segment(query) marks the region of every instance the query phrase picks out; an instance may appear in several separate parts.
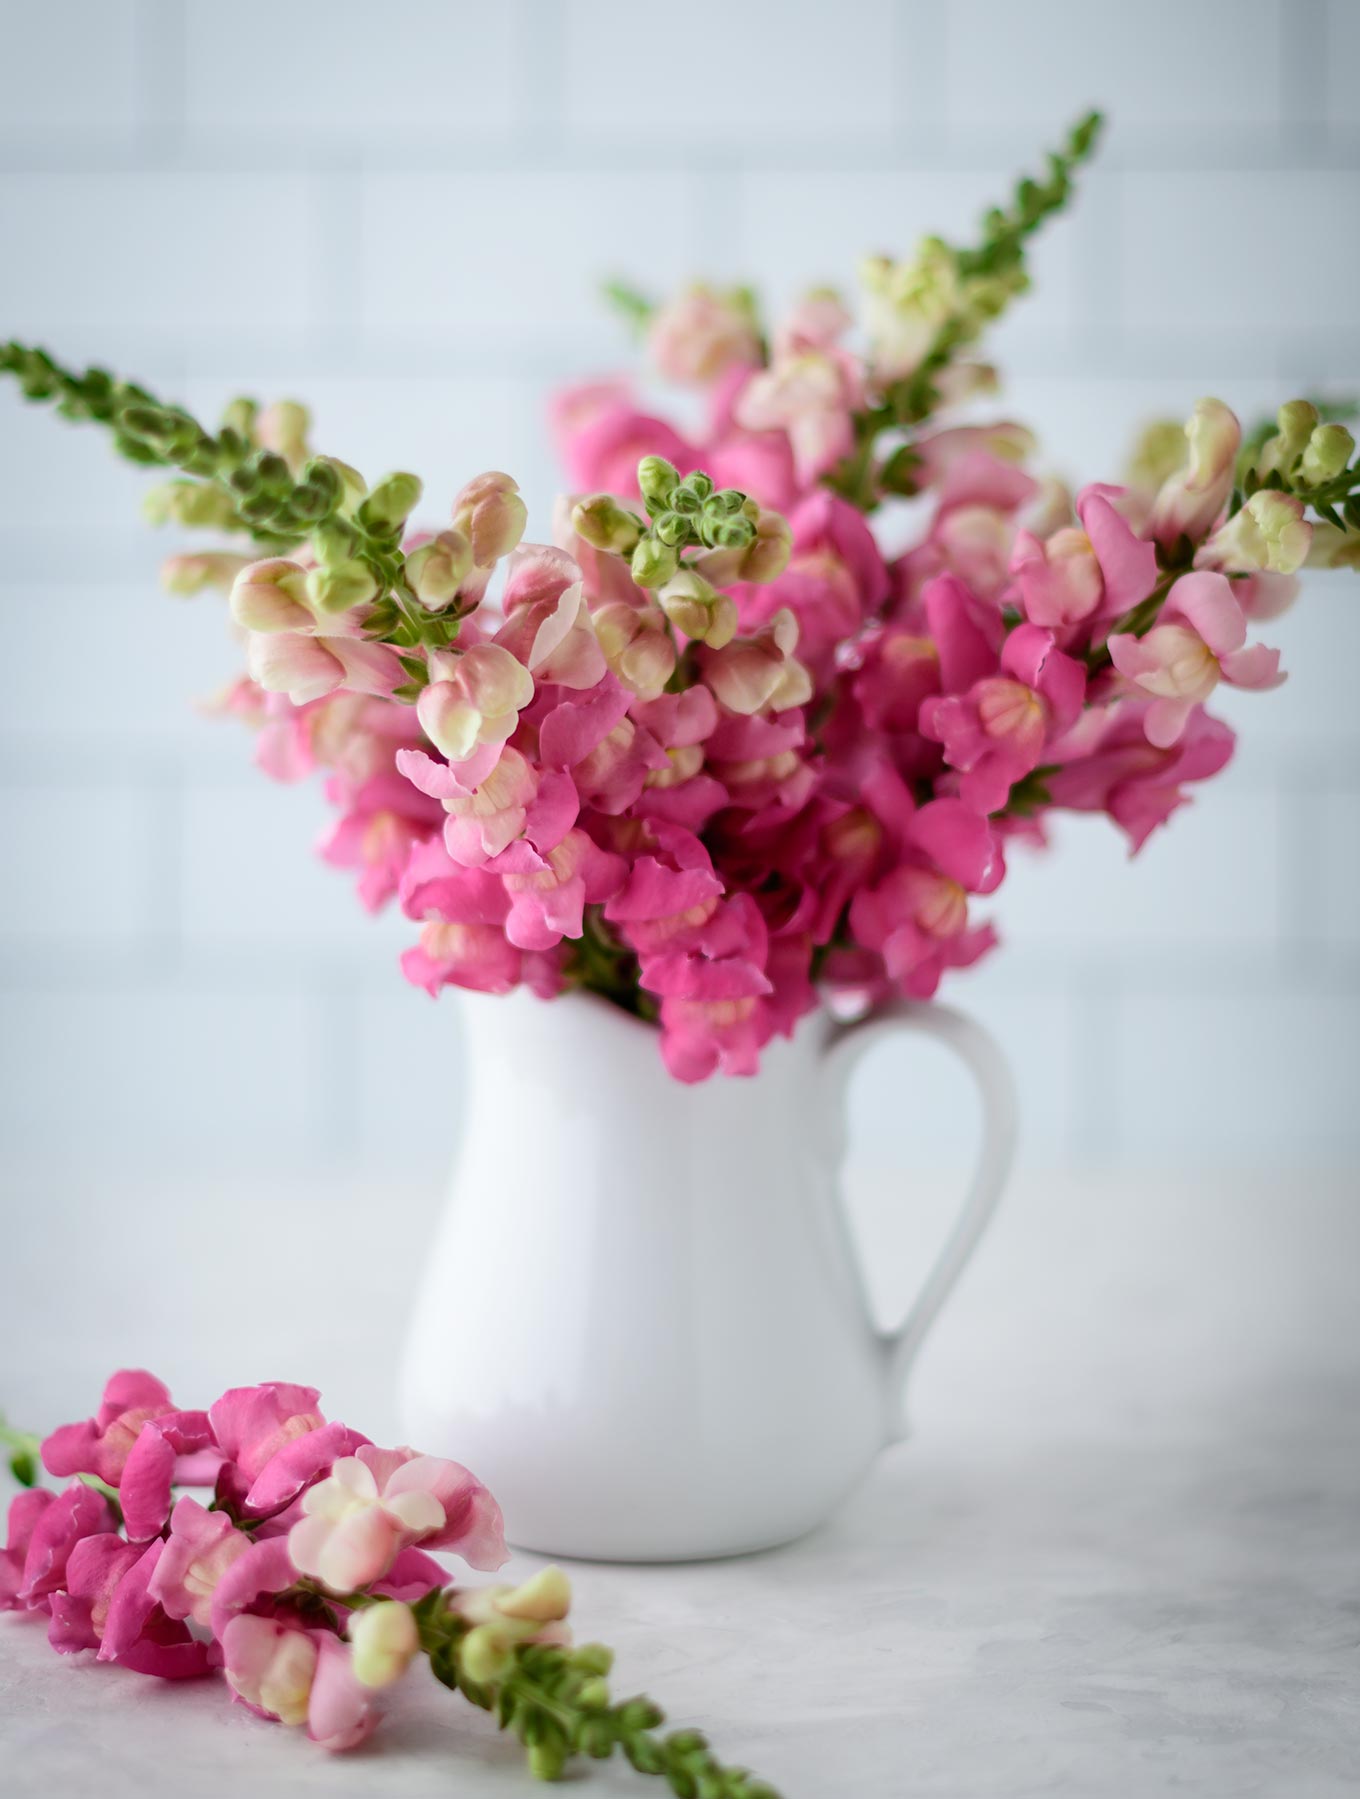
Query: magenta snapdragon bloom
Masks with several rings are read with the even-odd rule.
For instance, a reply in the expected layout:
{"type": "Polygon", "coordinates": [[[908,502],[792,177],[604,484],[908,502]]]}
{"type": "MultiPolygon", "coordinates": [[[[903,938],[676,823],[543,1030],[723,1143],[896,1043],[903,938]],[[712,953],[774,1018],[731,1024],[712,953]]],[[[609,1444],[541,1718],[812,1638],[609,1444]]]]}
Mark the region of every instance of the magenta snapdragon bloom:
{"type": "Polygon", "coordinates": [[[90,1473],[115,1486],[144,1422],[174,1410],[168,1388],[144,1370],[125,1370],[113,1375],[105,1388],[98,1412],[89,1420],[60,1427],[43,1441],[41,1454],[48,1472],[61,1476],[90,1473]]]}
{"type": "Polygon", "coordinates": [[[980,813],[989,814],[1005,807],[1012,787],[1043,762],[1045,743],[1059,739],[1077,719],[1085,696],[1086,678],[1082,665],[1056,648],[1053,633],[1028,623],[1012,630],[1005,640],[998,672],[974,682],[964,694],[926,699],[920,713],[922,734],[942,745],[947,763],[960,772],[959,795],[980,813]]]}
{"type": "Polygon", "coordinates": [[[228,1390],[206,1411],[173,1409],[165,1385],[142,1370],[112,1375],[94,1418],[52,1432],[43,1449],[52,1462],[97,1476],[117,1497],[75,1478],[60,1492],[37,1488],[19,1493],[10,1505],[6,1545],[0,1555],[0,1608],[46,1614],[50,1644],[63,1655],[93,1651],[97,1660],[168,1680],[203,1677],[223,1666],[237,1696],[265,1716],[303,1724],[326,1748],[351,1748],[376,1722],[372,1686],[391,1683],[415,1653],[411,1628],[393,1613],[445,1584],[446,1572],[427,1550],[453,1551],[477,1568],[497,1568],[506,1554],[499,1507],[479,1481],[460,1465],[405,1449],[377,1450],[360,1434],[323,1416],[315,1388],[276,1382],[228,1390]],[[344,1634],[345,1606],[321,1629],[308,1590],[316,1580],[340,1597],[361,1592],[392,1607],[386,1627],[370,1632],[365,1660],[370,1686],[358,1679],[344,1634]]]}

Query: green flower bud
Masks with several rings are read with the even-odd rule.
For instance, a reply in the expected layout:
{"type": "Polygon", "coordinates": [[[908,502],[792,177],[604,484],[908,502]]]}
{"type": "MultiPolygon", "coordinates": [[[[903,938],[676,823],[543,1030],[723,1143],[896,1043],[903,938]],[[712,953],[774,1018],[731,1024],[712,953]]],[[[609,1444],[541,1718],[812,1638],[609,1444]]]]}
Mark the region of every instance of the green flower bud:
{"type": "Polygon", "coordinates": [[[338,498],[343,490],[342,478],[335,463],[323,458],[314,458],[306,463],[301,472],[301,480],[306,485],[315,488],[332,498],[338,498]]]}
{"type": "Polygon", "coordinates": [[[288,465],[282,456],[270,451],[262,451],[254,459],[254,465],[261,486],[265,491],[281,495],[287,493],[292,485],[292,476],[288,465]]]}
{"type": "Polygon", "coordinates": [[[686,477],[683,485],[697,496],[701,502],[706,501],[714,491],[714,484],[710,476],[700,470],[696,470],[686,477]]]}
{"type": "Polygon", "coordinates": [[[691,522],[676,511],[666,511],[658,514],[653,521],[652,535],[662,543],[674,547],[683,547],[691,541],[691,522]]]}
{"type": "Polygon", "coordinates": [[[608,1707],[610,1700],[610,1694],[607,1682],[602,1678],[596,1677],[583,1683],[577,1694],[577,1703],[583,1708],[589,1710],[602,1710],[608,1707]]]}
{"type": "Polygon", "coordinates": [[[1289,575],[1302,566],[1308,554],[1313,530],[1303,519],[1304,505],[1299,498],[1269,488],[1256,492],[1204,545],[1210,566],[1242,574],[1261,570],[1289,575]]]}
{"type": "Polygon", "coordinates": [[[352,513],[368,492],[367,484],[358,471],[338,458],[326,456],[316,459],[330,467],[340,484],[341,497],[339,504],[342,511],[352,513]]]}
{"type": "Polygon", "coordinates": [[[296,401],[282,400],[272,404],[259,413],[254,422],[256,439],[264,448],[281,456],[291,470],[299,469],[308,457],[307,436],[311,421],[307,408],[296,401]]]}
{"type": "Polygon", "coordinates": [[[352,525],[341,519],[329,519],[311,533],[311,545],[318,562],[324,565],[340,564],[352,558],[359,542],[358,534],[352,525]]]}
{"type": "Polygon", "coordinates": [[[709,498],[704,507],[704,514],[725,517],[741,512],[746,504],[746,496],[737,489],[729,488],[715,491],[709,498]]]}
{"type": "Polygon", "coordinates": [[[634,581],[643,588],[658,588],[674,576],[679,566],[679,556],[676,550],[649,534],[640,539],[631,557],[631,570],[634,581]]]}
{"type": "Polygon", "coordinates": [[[639,519],[607,494],[596,494],[578,501],[572,509],[572,527],[584,541],[599,550],[617,555],[631,555],[641,537],[643,528],[639,519]]]}
{"type": "Polygon", "coordinates": [[[1337,477],[1346,467],[1355,448],[1355,439],[1351,432],[1339,424],[1321,424],[1314,429],[1303,452],[1300,471],[1305,481],[1313,485],[1320,485],[1337,477]]]}
{"type": "Polygon", "coordinates": [[[375,598],[378,591],[378,583],[367,565],[355,559],[316,568],[308,572],[306,583],[307,599],[314,611],[331,615],[344,613],[375,598]]]}
{"type": "Polygon", "coordinates": [[[703,504],[702,498],[687,485],[682,484],[676,488],[671,497],[669,510],[672,514],[688,518],[695,518],[700,514],[703,504]]]}
{"type": "Polygon", "coordinates": [[[329,496],[309,484],[302,484],[296,488],[290,497],[290,509],[299,520],[309,524],[322,520],[329,512],[332,502],[329,496]]]}
{"type": "Polygon", "coordinates": [[[1319,420],[1316,408],[1306,400],[1294,400],[1282,405],[1277,414],[1277,432],[1266,439],[1256,454],[1253,467],[1258,476],[1264,477],[1275,471],[1287,477],[1292,470],[1319,420]]]}
{"type": "Polygon", "coordinates": [[[172,520],[189,528],[224,528],[233,520],[235,510],[229,498],[215,486],[187,481],[173,481],[151,489],[143,501],[144,514],[153,525],[162,525],[172,520]]]}
{"type": "Polygon", "coordinates": [[[265,493],[255,493],[241,501],[237,508],[240,518],[253,526],[263,526],[274,519],[279,509],[279,504],[275,496],[265,493]]]}
{"type": "Polygon", "coordinates": [[[1283,403],[1277,413],[1277,425],[1279,437],[1292,447],[1295,455],[1301,450],[1320,421],[1316,406],[1306,400],[1299,399],[1283,403]]]}
{"type": "Polygon", "coordinates": [[[647,456],[639,462],[637,472],[638,486],[644,501],[650,512],[666,506],[680,479],[678,470],[667,460],[659,456],[647,456]]]}
{"type": "Polygon", "coordinates": [[[367,527],[390,531],[400,529],[420,499],[424,486],[417,476],[407,473],[397,473],[387,477],[372,490],[359,509],[359,522],[367,527]]]}
{"type": "Polygon", "coordinates": [[[656,1729],[664,1720],[664,1713],[654,1702],[642,1695],[627,1701],[620,1710],[619,1721],[623,1729],[630,1734],[645,1730],[656,1729]]]}
{"type": "Polygon", "coordinates": [[[572,1660],[581,1671],[600,1676],[607,1676],[611,1671],[614,1664],[614,1652],[604,1644],[587,1643],[577,1646],[572,1653],[572,1660]]]}
{"type": "Polygon", "coordinates": [[[741,548],[751,543],[756,536],[756,526],[744,516],[719,521],[715,524],[709,524],[706,520],[702,533],[705,542],[714,547],[741,548]]]}
{"type": "Polygon", "coordinates": [[[222,414],[221,425],[223,431],[230,431],[238,435],[247,442],[253,441],[254,423],[258,410],[257,403],[249,397],[241,396],[230,401],[222,414]]]}

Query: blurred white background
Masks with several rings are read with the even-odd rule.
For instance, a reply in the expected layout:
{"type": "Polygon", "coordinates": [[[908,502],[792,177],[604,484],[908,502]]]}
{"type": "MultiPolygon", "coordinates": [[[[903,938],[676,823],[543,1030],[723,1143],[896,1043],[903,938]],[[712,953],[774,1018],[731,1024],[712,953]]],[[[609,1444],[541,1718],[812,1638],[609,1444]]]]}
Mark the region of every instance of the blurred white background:
{"type": "MultiPolygon", "coordinates": [[[[209,413],[237,390],[309,400],[320,445],[376,474],[403,465],[424,475],[430,516],[461,481],[488,465],[516,472],[544,537],[556,478],[542,417],[554,381],[627,363],[632,350],[595,291],[613,273],[657,289],[690,275],[749,278],[783,301],[814,279],[848,280],[862,250],[904,250],[927,228],[955,237],[1090,103],[1108,110],[1109,135],[1072,213],[1049,228],[1035,258],[1036,290],[994,336],[1011,410],[1039,429],[1049,465],[1075,480],[1115,477],[1136,424],[1214,391],[1250,419],[1300,390],[1360,391],[1360,7],[1351,0],[967,0],[732,0],[680,30],[675,9],[607,0],[208,5],[159,0],[0,4],[0,331],[43,342],[67,360],[108,362],[209,413]]],[[[3,1035],[0,1130],[10,1163],[76,1155],[106,1169],[441,1167],[461,1102],[453,1009],[405,987],[394,964],[406,927],[365,920],[347,883],[308,853],[324,811],[315,791],[274,787],[252,769],[246,734],[193,710],[236,666],[219,604],[158,593],[159,543],[138,519],[139,478],[97,438],[0,396],[0,598],[7,641],[0,729],[3,1035]]],[[[950,996],[991,1023],[1017,1062],[1030,1166],[1355,1165],[1360,1146],[1360,706],[1360,582],[1313,577],[1296,612],[1269,630],[1293,676],[1278,695],[1231,695],[1222,709],[1244,730],[1238,761],[1130,865],[1112,827],[1070,819],[1046,861],[1021,856],[993,907],[1008,944],[950,996]]],[[[944,1157],[967,1125],[967,1098],[927,1065],[884,1056],[856,1093],[856,1127],[872,1160],[944,1157]]]]}

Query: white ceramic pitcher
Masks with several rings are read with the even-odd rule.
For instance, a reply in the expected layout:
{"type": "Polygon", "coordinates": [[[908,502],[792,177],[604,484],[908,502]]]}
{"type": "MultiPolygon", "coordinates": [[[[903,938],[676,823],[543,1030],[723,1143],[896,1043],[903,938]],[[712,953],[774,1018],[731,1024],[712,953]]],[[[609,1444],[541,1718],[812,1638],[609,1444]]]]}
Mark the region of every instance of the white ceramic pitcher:
{"type": "Polygon", "coordinates": [[[850,1025],[808,1017],[792,1040],[768,1045],[759,1076],[683,1086],[666,1075],[653,1028],[586,994],[545,1003],[519,993],[508,998],[461,995],[466,1021],[466,1119],[446,1216],[424,1273],[408,1342],[402,1394],[409,1441],[467,1463],[500,1499],[512,1543],[555,1555],[626,1561],[698,1559],[751,1551],[794,1539],[824,1520],[861,1479],[882,1447],[901,1436],[903,1383],[922,1340],[984,1229],[1009,1171],[1016,1117],[1010,1076],[997,1046],[975,1023],[940,1005],[905,1005],[850,1025]],[[847,1076],[867,1046],[904,1027],[941,1039],[968,1063],[983,1094],[983,1138],[974,1181],[958,1221],[901,1329],[885,1336],[872,1321],[838,1189],[847,1076]]]}

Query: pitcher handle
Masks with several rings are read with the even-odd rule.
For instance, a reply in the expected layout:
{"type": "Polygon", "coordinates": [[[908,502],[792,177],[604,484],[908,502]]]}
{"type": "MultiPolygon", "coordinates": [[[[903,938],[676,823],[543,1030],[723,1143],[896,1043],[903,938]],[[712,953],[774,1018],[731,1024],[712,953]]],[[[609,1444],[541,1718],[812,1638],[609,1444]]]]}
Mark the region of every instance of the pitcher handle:
{"type": "Polygon", "coordinates": [[[906,1378],[924,1340],[989,1223],[1010,1172],[1016,1140],[1017,1112],[1015,1089],[1009,1065],[993,1037],[973,1020],[946,1005],[899,1001],[851,1022],[834,1025],[824,1053],[825,1067],[833,1082],[835,1102],[841,1107],[851,1073],[866,1052],[905,1027],[944,1042],[968,1067],[978,1086],[982,1107],[982,1140],[972,1179],[959,1215],[900,1328],[881,1335],[888,1403],[888,1442],[898,1441],[907,1433],[903,1411],[906,1378]]]}

